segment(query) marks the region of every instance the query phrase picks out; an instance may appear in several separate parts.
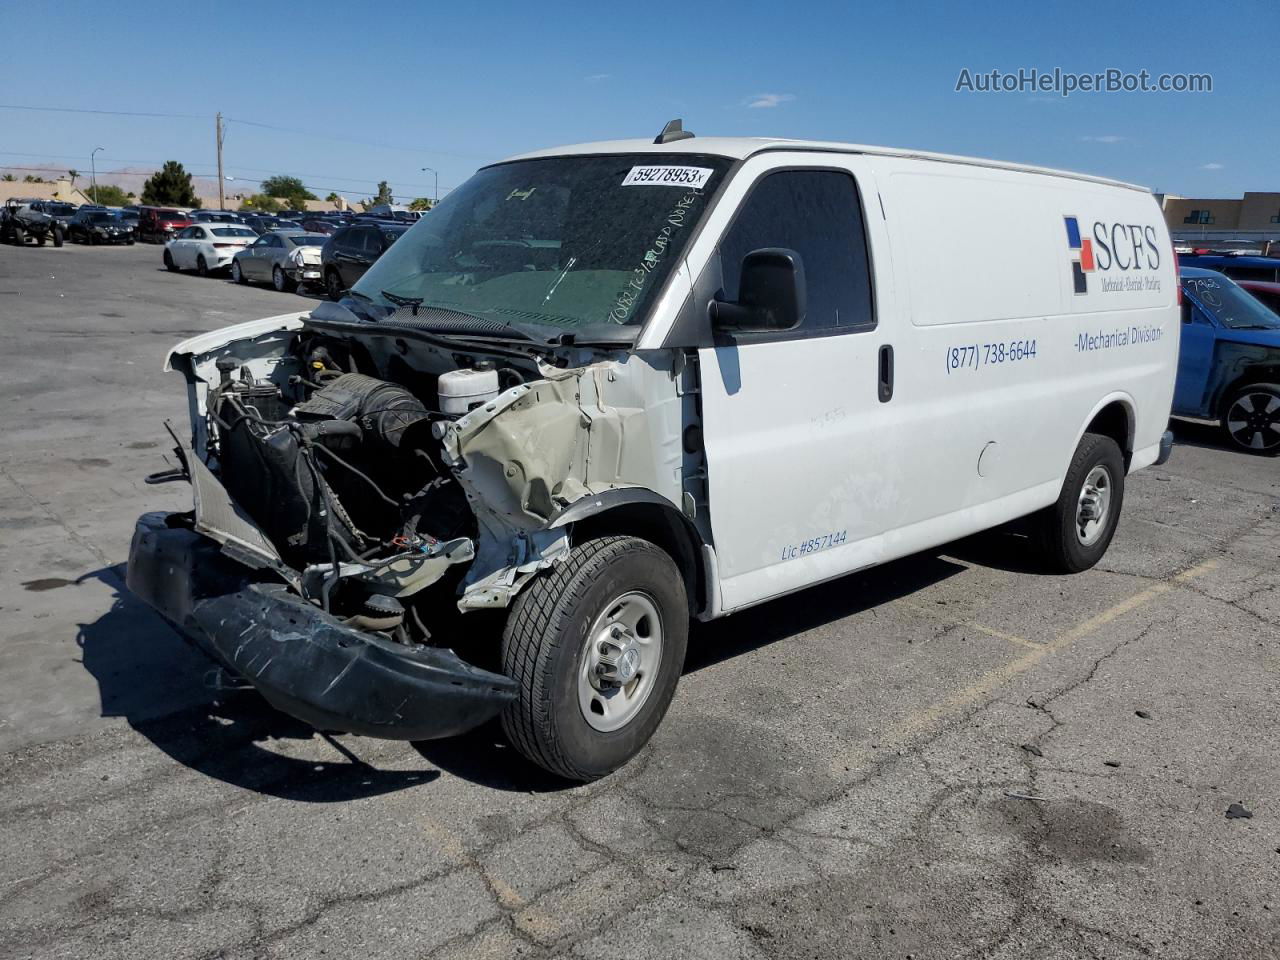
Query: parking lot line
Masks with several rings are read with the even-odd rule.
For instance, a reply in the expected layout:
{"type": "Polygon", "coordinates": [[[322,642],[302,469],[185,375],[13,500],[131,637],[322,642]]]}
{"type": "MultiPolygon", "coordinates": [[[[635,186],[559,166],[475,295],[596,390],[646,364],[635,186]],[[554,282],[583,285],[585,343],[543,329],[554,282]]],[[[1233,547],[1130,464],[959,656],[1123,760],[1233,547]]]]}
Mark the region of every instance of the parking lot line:
{"type": "MultiPolygon", "coordinates": [[[[882,745],[899,746],[966,708],[977,705],[1000,687],[1036,666],[1050,656],[1123,616],[1145,606],[1177,585],[1194,579],[1215,568],[1219,562],[1215,557],[1192,566],[1171,578],[1151,585],[1074,626],[1044,644],[1037,644],[1027,641],[1029,649],[1017,658],[990,670],[976,680],[923,710],[906,715],[888,736],[879,740],[882,745]]],[[[833,773],[860,766],[871,758],[867,750],[859,747],[835,757],[830,765],[833,773]]]]}

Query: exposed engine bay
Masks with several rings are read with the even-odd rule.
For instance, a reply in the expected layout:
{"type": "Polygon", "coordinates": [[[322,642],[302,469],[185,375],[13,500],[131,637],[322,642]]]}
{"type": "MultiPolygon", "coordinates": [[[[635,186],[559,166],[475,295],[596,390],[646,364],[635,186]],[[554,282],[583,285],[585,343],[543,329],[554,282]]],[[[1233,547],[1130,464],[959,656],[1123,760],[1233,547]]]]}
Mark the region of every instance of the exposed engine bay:
{"type": "Polygon", "coordinates": [[[570,529],[555,520],[571,503],[595,494],[632,486],[660,487],[649,475],[655,462],[678,485],[682,460],[677,425],[672,437],[652,438],[641,410],[660,394],[673,406],[672,425],[683,419],[671,372],[602,355],[600,348],[553,351],[395,335],[391,332],[327,330],[324,324],[290,318],[291,322],[259,335],[224,341],[206,352],[174,353],[191,390],[192,442],[182,453],[196,495],[192,529],[220,543],[227,556],[284,580],[298,595],[354,629],[378,632],[402,644],[426,644],[460,611],[506,606],[527,579],[568,554],[570,529]]]}
{"type": "Polygon", "coordinates": [[[262,531],[288,569],[298,572],[299,591],[354,627],[387,632],[404,642],[423,641],[431,635],[411,598],[444,576],[450,566],[473,558],[478,525],[462,487],[440,455],[443,427],[468,411],[498,398],[501,384],[516,385],[536,371],[469,357],[473,365],[433,376],[400,363],[401,376],[416,389],[357,370],[377,368],[370,354],[318,336],[301,336],[265,377],[231,355],[217,358],[218,381],[207,392],[207,460],[234,501],[262,531]]]}

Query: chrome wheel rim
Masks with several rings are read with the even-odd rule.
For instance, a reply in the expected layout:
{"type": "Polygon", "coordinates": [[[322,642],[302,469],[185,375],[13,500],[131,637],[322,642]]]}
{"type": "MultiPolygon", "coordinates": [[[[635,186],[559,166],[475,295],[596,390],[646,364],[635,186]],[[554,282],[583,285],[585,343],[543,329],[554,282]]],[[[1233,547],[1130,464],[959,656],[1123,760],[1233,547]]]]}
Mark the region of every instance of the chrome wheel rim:
{"type": "Polygon", "coordinates": [[[1113,488],[1113,481],[1109,470],[1102,464],[1094,466],[1085,479],[1078,498],[1075,522],[1076,535],[1081,545],[1090,546],[1099,540],[1105,531],[1108,521],[1113,488]]]}
{"type": "Polygon", "coordinates": [[[1227,431],[1235,442],[1246,449],[1261,451],[1268,451],[1280,447],[1280,397],[1267,391],[1252,391],[1240,395],[1232,404],[1227,413],[1226,422],[1227,431]]]}
{"type": "Polygon", "coordinates": [[[646,594],[636,590],[621,595],[607,604],[588,630],[580,660],[578,676],[578,696],[583,717],[592,728],[601,732],[613,732],[627,725],[640,712],[656,684],[661,663],[664,630],[657,604],[646,594]]]}

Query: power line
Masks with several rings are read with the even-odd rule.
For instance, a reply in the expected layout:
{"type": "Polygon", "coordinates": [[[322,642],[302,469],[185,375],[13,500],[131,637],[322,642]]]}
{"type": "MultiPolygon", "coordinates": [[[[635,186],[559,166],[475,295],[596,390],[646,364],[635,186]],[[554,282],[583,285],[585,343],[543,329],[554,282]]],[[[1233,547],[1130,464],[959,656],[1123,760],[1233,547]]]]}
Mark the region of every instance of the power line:
{"type": "Polygon", "coordinates": [[[199,115],[171,113],[151,112],[123,111],[71,108],[5,104],[0,104],[0,109],[47,112],[73,113],[101,115],[124,116],[155,118],[207,120],[207,117],[199,115]]]}

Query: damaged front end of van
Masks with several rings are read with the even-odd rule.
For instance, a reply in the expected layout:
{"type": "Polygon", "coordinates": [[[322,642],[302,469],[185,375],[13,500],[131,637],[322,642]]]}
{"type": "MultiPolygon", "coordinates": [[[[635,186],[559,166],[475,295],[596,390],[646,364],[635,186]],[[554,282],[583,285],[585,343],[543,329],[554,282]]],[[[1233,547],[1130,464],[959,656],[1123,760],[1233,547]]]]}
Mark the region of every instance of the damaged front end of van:
{"type": "MultiPolygon", "coordinates": [[[[196,338],[175,348],[168,365],[186,377],[192,433],[176,441],[177,468],[150,480],[188,480],[195,501],[190,512],[146,514],[138,521],[129,557],[128,586],[230,673],[254,686],[274,706],[321,729],[410,741],[451,736],[488,721],[517,695],[515,682],[493,670],[496,631],[479,611],[506,608],[529,579],[568,555],[572,522],[611,500],[641,497],[675,506],[655,489],[681,472],[679,375],[614,345],[556,346],[431,333],[430,312],[410,308],[371,326],[334,303],[313,312],[259,321],[196,338]],[[653,422],[670,422],[672,436],[654,436],[653,422]]],[[[460,329],[453,318],[436,316],[437,326],[460,329]]]]}

